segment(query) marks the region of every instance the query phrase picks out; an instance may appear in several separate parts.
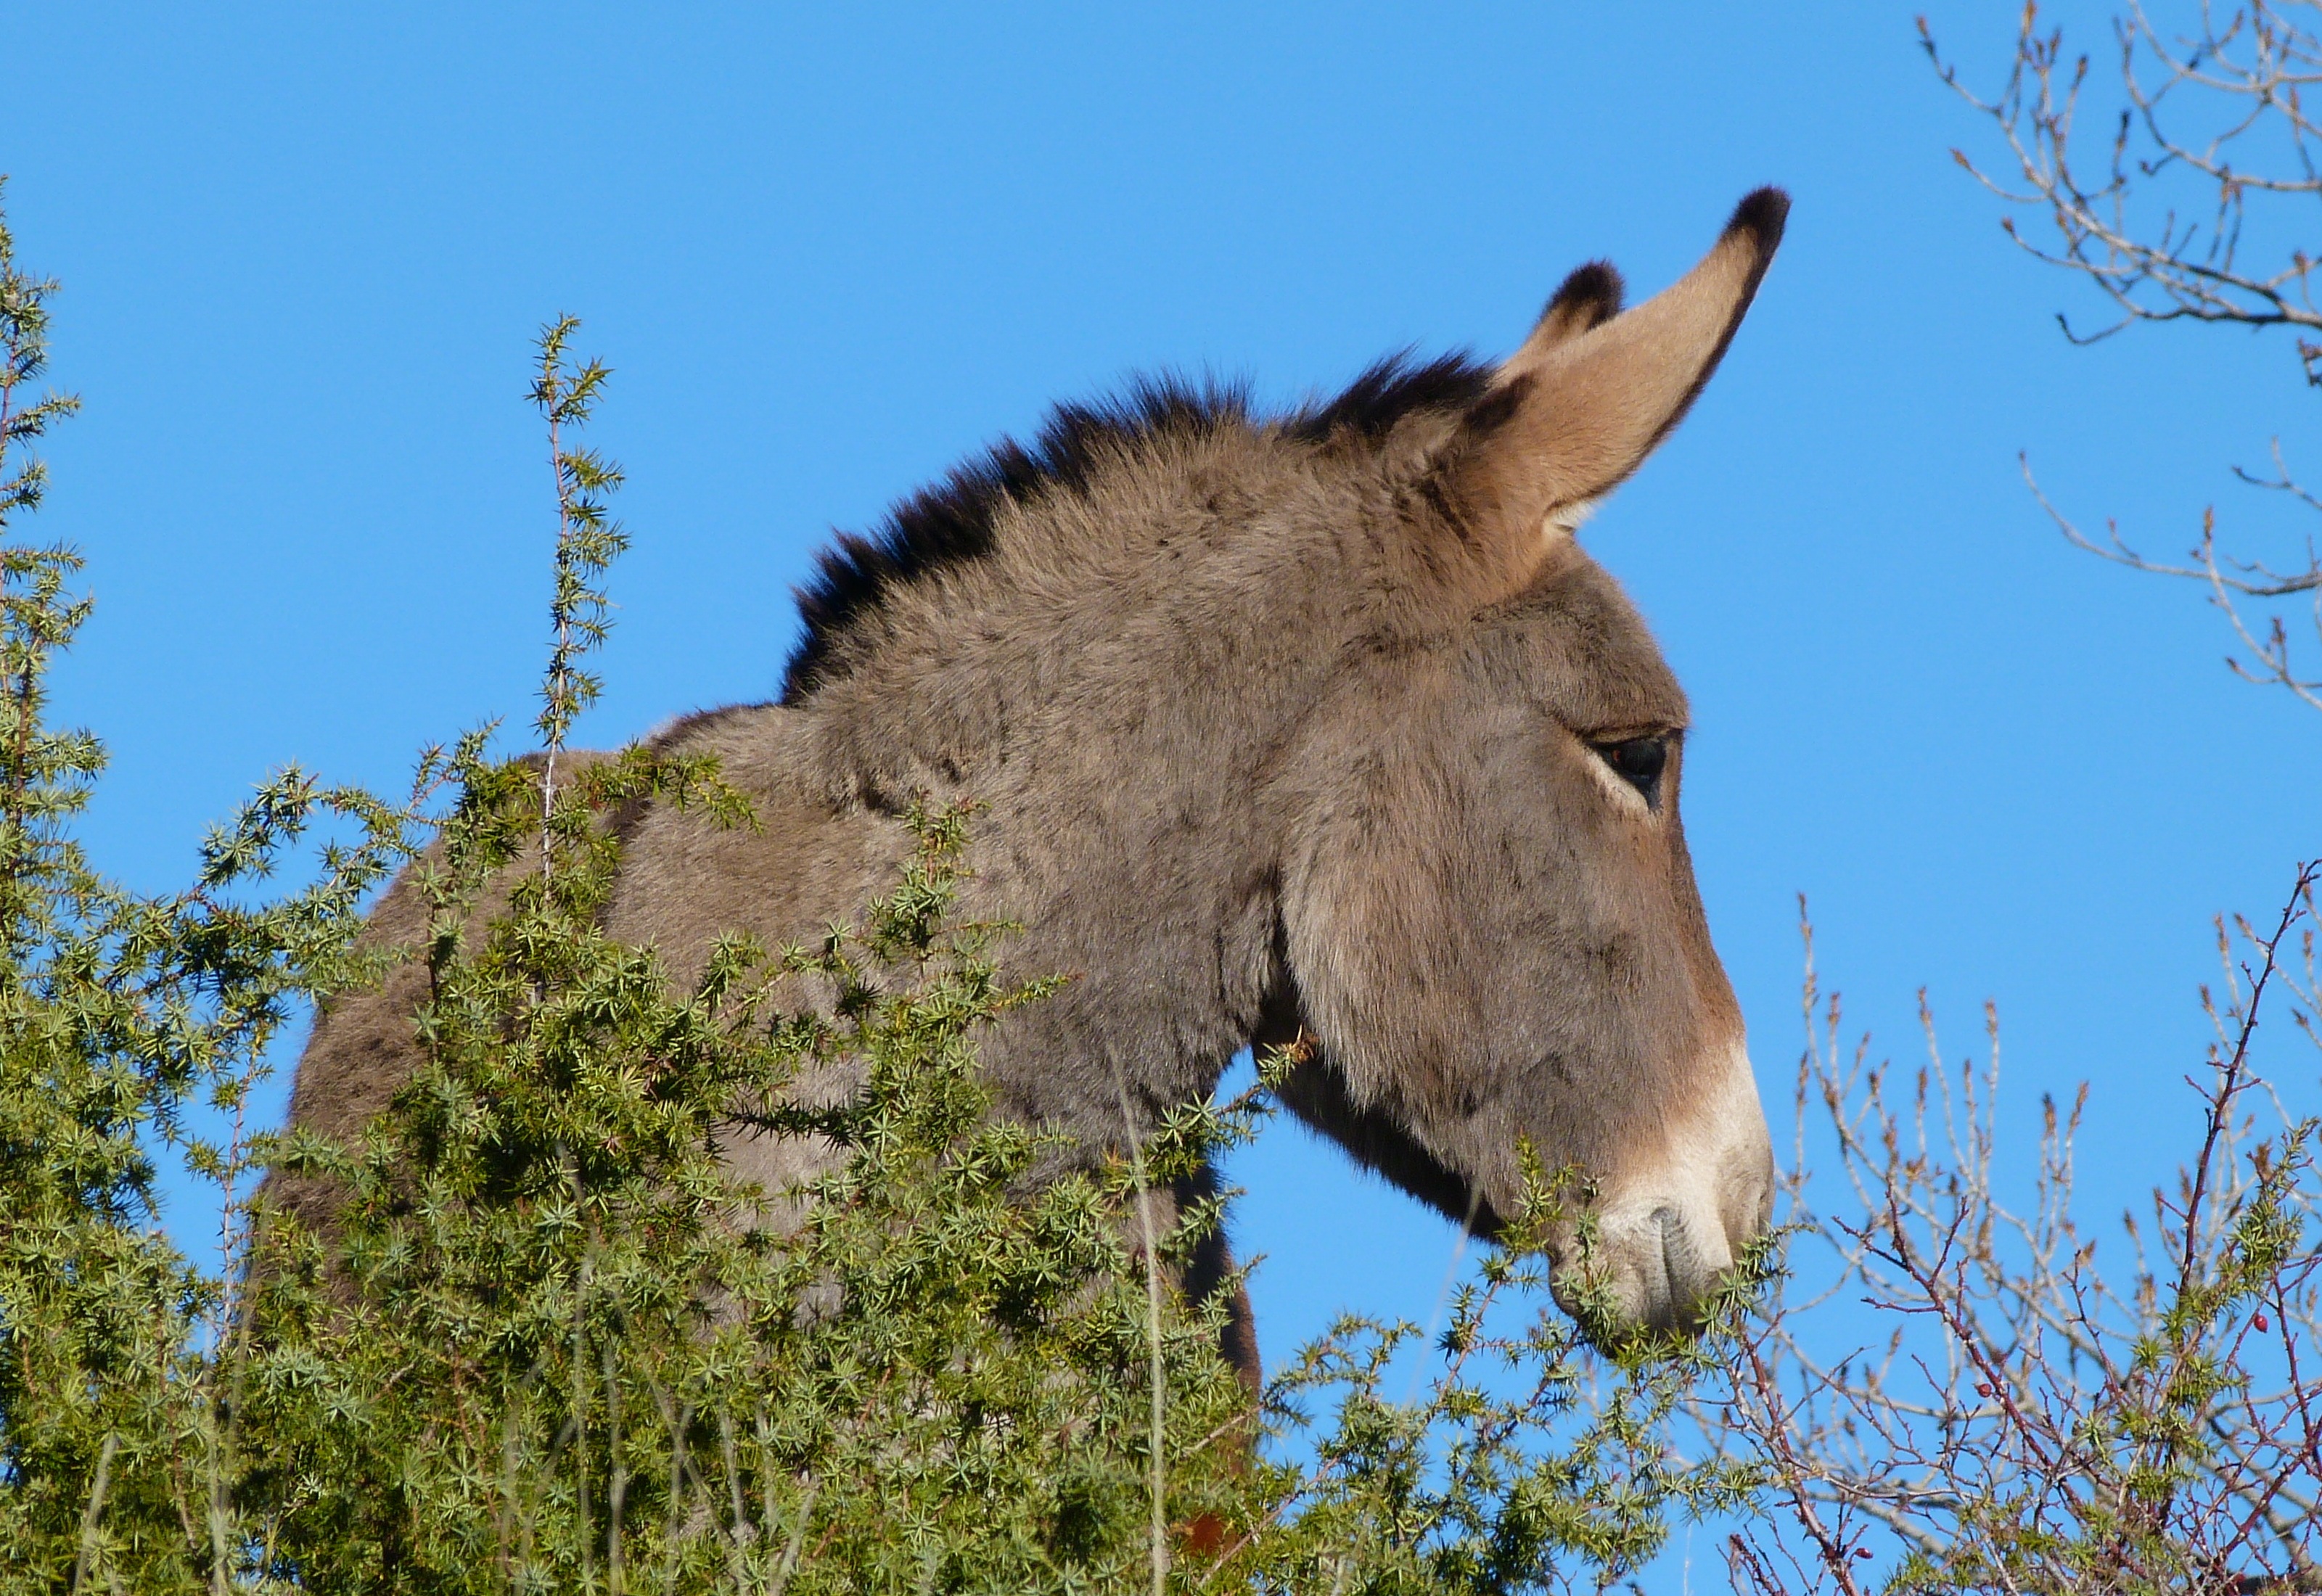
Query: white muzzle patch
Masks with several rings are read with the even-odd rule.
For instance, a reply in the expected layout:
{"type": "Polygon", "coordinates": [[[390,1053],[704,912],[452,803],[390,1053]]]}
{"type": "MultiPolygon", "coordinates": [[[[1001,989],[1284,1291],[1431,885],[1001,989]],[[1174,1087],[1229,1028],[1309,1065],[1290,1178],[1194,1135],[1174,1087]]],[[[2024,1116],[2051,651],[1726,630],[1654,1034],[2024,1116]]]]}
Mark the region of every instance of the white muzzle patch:
{"type": "Polygon", "coordinates": [[[1690,1115],[1665,1122],[1659,1145],[1640,1148],[1630,1167],[1601,1186],[1596,1208],[1597,1238],[1587,1269],[1606,1289],[1618,1317],[1632,1327],[1668,1328],[1693,1324],[1744,1245],[1763,1231],[1770,1216],[1773,1169],[1770,1138],[1745,1047],[1738,1040],[1715,1067],[1715,1074],[1690,1115]]]}

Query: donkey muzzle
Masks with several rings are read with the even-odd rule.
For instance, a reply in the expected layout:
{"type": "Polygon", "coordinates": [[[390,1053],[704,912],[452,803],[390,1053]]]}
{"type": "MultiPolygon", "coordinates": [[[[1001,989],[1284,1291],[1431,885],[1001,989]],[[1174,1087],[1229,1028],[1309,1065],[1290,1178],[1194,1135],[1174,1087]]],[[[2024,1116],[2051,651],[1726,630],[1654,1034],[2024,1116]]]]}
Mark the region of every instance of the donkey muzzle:
{"type": "Polygon", "coordinates": [[[1695,1114],[1668,1126],[1660,1143],[1601,1185],[1593,1238],[1584,1242],[1577,1228],[1556,1260],[1559,1300],[1594,1327],[1616,1334],[1637,1330],[1697,1330],[1740,1254],[1769,1223],[1774,1171],[1770,1140],[1746,1055],[1737,1045],[1695,1114]]]}

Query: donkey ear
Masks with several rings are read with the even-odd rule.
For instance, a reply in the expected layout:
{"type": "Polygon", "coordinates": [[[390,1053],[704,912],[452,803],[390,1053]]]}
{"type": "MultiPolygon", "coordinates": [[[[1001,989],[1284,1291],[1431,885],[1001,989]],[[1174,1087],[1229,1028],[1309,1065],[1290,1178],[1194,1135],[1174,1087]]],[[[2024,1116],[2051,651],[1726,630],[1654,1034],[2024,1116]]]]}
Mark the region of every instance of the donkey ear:
{"type": "Polygon", "coordinates": [[[1596,261],[1585,264],[1570,274],[1548,302],[1527,341],[1507,364],[1512,367],[1527,360],[1538,361],[1552,350],[1617,316],[1622,308],[1625,287],[1618,272],[1608,261],[1596,261]]]}
{"type": "Polygon", "coordinates": [[[1681,418],[1716,367],[1758,287],[1781,238],[1788,205],[1787,195],[1769,187],[1746,197],[1705,259],[1677,284],[1626,314],[1617,314],[1621,282],[1607,266],[1583,266],[1559,289],[1525,343],[1504,364],[1441,457],[1442,486],[1486,561],[1500,577],[1521,582],[1594,504],[1629,476],[1681,418]]]}

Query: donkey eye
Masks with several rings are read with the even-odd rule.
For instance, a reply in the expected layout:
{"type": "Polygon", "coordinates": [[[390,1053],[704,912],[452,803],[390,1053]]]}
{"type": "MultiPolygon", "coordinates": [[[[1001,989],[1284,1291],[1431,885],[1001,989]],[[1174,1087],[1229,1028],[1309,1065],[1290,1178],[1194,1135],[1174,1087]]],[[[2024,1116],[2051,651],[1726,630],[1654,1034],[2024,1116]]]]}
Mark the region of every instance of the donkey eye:
{"type": "Polygon", "coordinates": [[[1666,736],[1647,736],[1591,744],[1614,771],[1637,789],[1652,805],[1658,806],[1659,782],[1667,763],[1669,744],[1666,736]]]}

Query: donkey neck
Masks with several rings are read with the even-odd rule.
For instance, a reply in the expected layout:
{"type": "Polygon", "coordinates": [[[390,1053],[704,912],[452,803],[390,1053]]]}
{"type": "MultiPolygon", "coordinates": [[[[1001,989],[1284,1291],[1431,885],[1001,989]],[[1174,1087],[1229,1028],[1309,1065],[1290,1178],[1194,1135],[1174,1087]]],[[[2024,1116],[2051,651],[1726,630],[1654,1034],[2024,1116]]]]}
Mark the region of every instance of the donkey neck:
{"type": "Polygon", "coordinates": [[[1359,524],[1358,506],[1316,503],[1354,490],[1312,469],[1312,450],[1239,426],[1124,459],[1086,494],[1010,506],[998,554],[891,598],[875,618],[880,640],[800,707],[812,724],[818,783],[843,807],[893,811],[919,793],[973,803],[971,909],[1023,925],[1004,954],[1011,972],[1072,977],[1059,994],[1014,1015],[984,1043],[986,1072],[1010,1111],[1062,1125],[1092,1146],[1119,1142],[1125,1095],[1138,1121],[1210,1091],[1232,1054],[1250,1041],[1282,983],[1276,894],[1280,846],[1264,795],[1276,765],[1330,670],[1350,605],[1331,570],[1345,556],[1319,528],[1359,524]]]}

